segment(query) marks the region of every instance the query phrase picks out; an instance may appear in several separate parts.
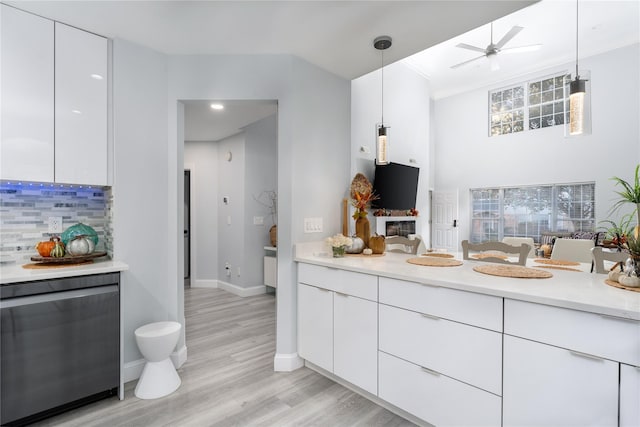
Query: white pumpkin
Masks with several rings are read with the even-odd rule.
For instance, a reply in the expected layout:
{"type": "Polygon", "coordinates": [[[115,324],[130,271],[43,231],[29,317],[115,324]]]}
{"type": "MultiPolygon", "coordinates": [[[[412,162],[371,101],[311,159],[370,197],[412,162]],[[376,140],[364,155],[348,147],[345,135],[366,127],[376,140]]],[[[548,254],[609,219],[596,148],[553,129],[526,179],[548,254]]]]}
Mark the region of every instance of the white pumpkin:
{"type": "Polygon", "coordinates": [[[85,235],[79,235],[72,239],[68,244],[66,248],[67,253],[73,256],[77,256],[86,255],[91,253],[95,250],[95,245],[89,237],[85,235]]]}

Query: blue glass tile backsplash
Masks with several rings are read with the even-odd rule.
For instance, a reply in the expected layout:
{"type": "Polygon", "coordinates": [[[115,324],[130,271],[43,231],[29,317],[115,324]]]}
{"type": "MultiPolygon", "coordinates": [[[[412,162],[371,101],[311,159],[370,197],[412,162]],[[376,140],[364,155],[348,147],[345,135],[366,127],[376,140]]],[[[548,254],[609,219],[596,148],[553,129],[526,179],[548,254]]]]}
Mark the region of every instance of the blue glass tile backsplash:
{"type": "Polygon", "coordinates": [[[112,236],[112,190],[108,187],[94,187],[36,183],[20,183],[1,181],[0,186],[0,265],[29,263],[31,256],[38,255],[35,246],[39,241],[47,240],[52,236],[61,233],[48,233],[49,217],[62,217],[62,231],[75,223],[81,222],[94,228],[100,240],[95,250],[106,251],[112,256],[113,245],[112,236]]]}

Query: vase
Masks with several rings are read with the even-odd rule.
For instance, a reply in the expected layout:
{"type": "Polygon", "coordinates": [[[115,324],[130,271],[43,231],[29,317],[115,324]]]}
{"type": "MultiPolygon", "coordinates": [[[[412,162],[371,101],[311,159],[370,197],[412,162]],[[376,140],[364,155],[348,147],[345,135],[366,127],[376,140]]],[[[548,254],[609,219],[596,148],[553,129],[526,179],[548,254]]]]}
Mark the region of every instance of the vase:
{"type": "Polygon", "coordinates": [[[333,253],[333,257],[336,258],[344,257],[345,255],[345,251],[346,247],[344,246],[333,246],[332,249],[333,253]]]}
{"type": "Polygon", "coordinates": [[[370,231],[370,223],[366,215],[366,212],[364,212],[364,216],[358,216],[355,222],[356,236],[362,239],[365,245],[365,247],[369,247],[370,231]]]}
{"type": "Polygon", "coordinates": [[[270,242],[273,247],[276,247],[277,245],[277,225],[273,225],[270,229],[269,232],[270,242]]]}

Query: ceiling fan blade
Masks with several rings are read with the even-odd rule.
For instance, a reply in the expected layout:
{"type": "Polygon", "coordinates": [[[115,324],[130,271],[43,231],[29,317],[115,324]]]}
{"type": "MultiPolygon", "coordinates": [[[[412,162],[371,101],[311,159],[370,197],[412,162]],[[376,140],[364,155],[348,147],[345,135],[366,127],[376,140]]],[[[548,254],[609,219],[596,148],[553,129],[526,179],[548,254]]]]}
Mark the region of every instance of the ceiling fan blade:
{"type": "Polygon", "coordinates": [[[460,43],[455,46],[457,47],[466,49],[483,53],[485,53],[485,49],[470,45],[464,43],[460,43]]]}
{"type": "Polygon", "coordinates": [[[500,49],[523,29],[523,27],[517,26],[513,26],[509,31],[508,33],[503,36],[501,40],[496,43],[495,46],[496,48],[500,49]]]}
{"type": "Polygon", "coordinates": [[[451,69],[455,69],[468,64],[482,58],[485,58],[485,55],[483,55],[478,57],[462,62],[457,64],[450,67],[451,69]]]}
{"type": "Polygon", "coordinates": [[[533,45],[523,46],[507,48],[501,50],[500,53],[504,53],[506,54],[511,53],[515,53],[528,52],[535,51],[540,49],[542,45],[540,44],[535,44],[533,45]]]}

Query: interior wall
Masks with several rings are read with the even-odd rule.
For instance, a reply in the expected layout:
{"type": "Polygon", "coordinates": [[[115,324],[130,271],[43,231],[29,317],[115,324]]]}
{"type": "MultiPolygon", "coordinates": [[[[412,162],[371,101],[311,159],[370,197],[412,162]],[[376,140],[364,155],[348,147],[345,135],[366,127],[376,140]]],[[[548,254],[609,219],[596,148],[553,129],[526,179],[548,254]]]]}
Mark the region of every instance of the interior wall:
{"type": "Polygon", "coordinates": [[[215,281],[218,277],[219,266],[218,257],[218,208],[217,204],[219,199],[217,166],[218,160],[218,151],[217,144],[211,141],[199,142],[185,142],[184,153],[185,168],[191,168],[191,236],[193,252],[191,261],[192,265],[191,286],[215,286],[215,281]]]}
{"type": "Polygon", "coordinates": [[[591,71],[592,134],[579,137],[565,138],[563,125],[488,138],[488,91],[531,79],[573,70],[576,63],[564,64],[527,75],[513,81],[464,93],[435,101],[435,128],[436,132],[435,151],[435,188],[442,191],[459,189],[460,240],[469,238],[469,188],[528,185],[596,181],[596,222],[610,217],[609,210],[616,197],[614,185],[610,178],[616,175],[631,180],[635,166],[640,160],[638,149],[640,138],[639,120],[640,114],[640,45],[636,44],[580,60],[580,68],[591,71]]]}
{"type": "MultiPolygon", "coordinates": [[[[122,273],[121,280],[124,359],[125,365],[142,358],[134,339],[134,332],[137,327],[156,321],[176,320],[184,324],[184,319],[180,317],[172,289],[176,287],[176,283],[169,279],[168,265],[175,262],[168,255],[169,235],[164,230],[170,229],[167,211],[169,200],[164,183],[168,182],[167,106],[167,61],[164,55],[123,40],[114,40],[113,49],[114,130],[115,152],[114,162],[113,211],[114,258],[125,261],[129,266],[129,270],[122,273]]],[[[185,344],[183,335],[179,346],[185,344]]]]}
{"type": "Polygon", "coordinates": [[[217,226],[219,251],[217,276],[219,280],[242,287],[247,259],[244,255],[244,246],[245,226],[244,222],[245,202],[245,136],[243,132],[217,142],[219,154],[216,169],[218,176],[218,199],[216,204],[218,211],[218,222],[217,226]],[[231,162],[226,156],[231,152],[231,162]],[[226,265],[230,266],[229,271],[225,270],[226,265]]]}
{"type": "MultiPolygon", "coordinates": [[[[389,158],[391,162],[420,167],[416,209],[421,213],[416,219],[417,230],[427,243],[430,233],[428,221],[430,178],[431,171],[430,136],[431,123],[430,118],[431,110],[428,80],[401,62],[397,62],[384,67],[384,123],[389,126],[389,158]]],[[[351,131],[351,177],[359,172],[363,173],[373,182],[375,168],[374,163],[376,155],[376,127],[381,121],[382,106],[381,85],[382,73],[378,70],[351,81],[352,94],[351,113],[352,120],[351,131]],[[368,151],[363,153],[362,146],[368,151]]],[[[351,233],[355,231],[353,222],[350,226],[351,233]]],[[[369,218],[372,222],[376,219],[370,214],[369,218]]]]}
{"type": "Polygon", "coordinates": [[[265,202],[269,200],[263,192],[277,190],[277,113],[244,127],[245,141],[245,198],[244,225],[245,232],[244,247],[245,263],[242,284],[246,287],[264,286],[263,271],[264,246],[270,246],[269,231],[277,217],[273,218],[269,209],[255,199],[265,202]],[[254,217],[262,217],[263,224],[254,224],[254,217]]]}

